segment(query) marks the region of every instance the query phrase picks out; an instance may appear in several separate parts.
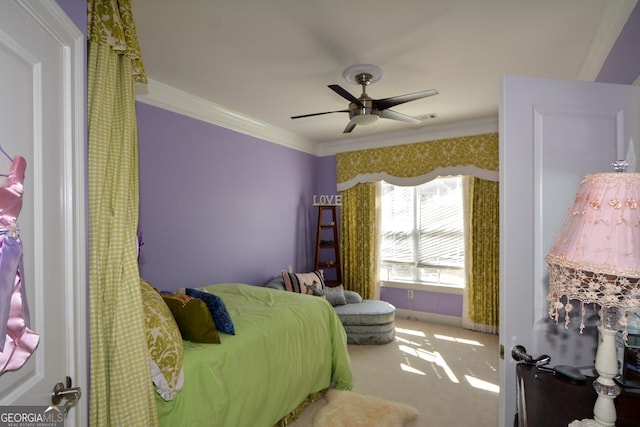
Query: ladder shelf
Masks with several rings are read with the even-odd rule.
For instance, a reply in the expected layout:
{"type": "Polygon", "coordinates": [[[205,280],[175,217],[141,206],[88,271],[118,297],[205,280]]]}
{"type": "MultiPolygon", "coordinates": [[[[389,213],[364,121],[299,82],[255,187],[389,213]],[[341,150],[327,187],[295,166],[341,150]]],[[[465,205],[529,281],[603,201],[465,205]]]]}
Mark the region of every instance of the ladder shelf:
{"type": "Polygon", "coordinates": [[[342,278],[339,241],[337,219],[336,205],[318,205],[318,220],[315,259],[315,270],[324,270],[325,284],[332,287],[342,284],[342,278]]]}

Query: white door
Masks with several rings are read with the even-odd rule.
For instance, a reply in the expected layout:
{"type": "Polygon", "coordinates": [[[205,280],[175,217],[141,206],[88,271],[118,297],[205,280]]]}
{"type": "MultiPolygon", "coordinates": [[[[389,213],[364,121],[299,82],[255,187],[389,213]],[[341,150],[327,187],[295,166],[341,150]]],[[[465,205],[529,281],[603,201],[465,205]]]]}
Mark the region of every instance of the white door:
{"type": "MultiPolygon", "coordinates": [[[[0,375],[0,405],[51,405],[51,394],[55,384],[71,377],[73,386],[80,386],[84,394],[76,408],[70,410],[66,425],[87,425],[86,308],[86,285],[87,281],[86,250],[85,190],[84,81],[84,63],[85,37],[54,1],[2,0],[0,4],[0,146],[11,156],[20,155],[26,159],[23,207],[18,219],[24,252],[24,277],[31,316],[31,328],[40,334],[39,347],[21,369],[0,375]]],[[[10,162],[0,152],[0,173],[8,173],[10,162]]]]}
{"type": "Polygon", "coordinates": [[[511,349],[518,344],[523,345],[532,356],[544,354],[551,356],[550,366],[565,364],[580,367],[594,364],[597,334],[595,313],[591,314],[583,335],[578,332],[579,321],[573,321],[569,330],[549,320],[547,310],[548,275],[544,258],[584,176],[589,173],[612,172],[611,161],[627,158],[635,169],[635,156],[640,138],[640,87],[573,81],[564,81],[518,77],[504,77],[502,83],[500,111],[500,343],[505,352],[500,364],[500,426],[513,425],[516,405],[515,361],[511,359],[511,349]]]}

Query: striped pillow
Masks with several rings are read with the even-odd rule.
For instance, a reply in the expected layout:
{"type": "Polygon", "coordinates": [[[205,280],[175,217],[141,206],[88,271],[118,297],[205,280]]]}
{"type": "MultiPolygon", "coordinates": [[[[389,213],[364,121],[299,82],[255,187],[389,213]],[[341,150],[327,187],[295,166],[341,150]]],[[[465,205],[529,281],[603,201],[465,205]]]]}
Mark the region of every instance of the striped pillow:
{"type": "Polygon", "coordinates": [[[308,273],[290,273],[286,271],[282,271],[282,275],[285,286],[285,290],[292,292],[314,295],[313,289],[325,289],[325,284],[324,279],[323,270],[318,270],[308,273]]]}

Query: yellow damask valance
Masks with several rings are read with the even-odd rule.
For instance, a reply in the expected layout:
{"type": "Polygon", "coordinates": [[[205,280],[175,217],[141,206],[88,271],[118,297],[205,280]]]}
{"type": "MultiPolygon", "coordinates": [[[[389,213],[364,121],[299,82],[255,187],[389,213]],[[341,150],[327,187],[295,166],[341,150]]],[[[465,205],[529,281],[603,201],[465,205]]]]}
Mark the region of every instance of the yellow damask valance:
{"type": "Polygon", "coordinates": [[[336,160],[338,191],[343,191],[359,183],[379,181],[383,180],[396,185],[417,185],[442,175],[470,175],[489,181],[498,181],[499,157],[499,140],[498,133],[485,134],[408,144],[349,152],[337,153],[336,160]]]}
{"type": "Polygon", "coordinates": [[[142,59],[131,7],[131,0],[90,0],[87,2],[88,32],[89,40],[94,43],[108,46],[119,53],[124,55],[131,60],[135,82],[146,83],[147,79],[142,59]]]}

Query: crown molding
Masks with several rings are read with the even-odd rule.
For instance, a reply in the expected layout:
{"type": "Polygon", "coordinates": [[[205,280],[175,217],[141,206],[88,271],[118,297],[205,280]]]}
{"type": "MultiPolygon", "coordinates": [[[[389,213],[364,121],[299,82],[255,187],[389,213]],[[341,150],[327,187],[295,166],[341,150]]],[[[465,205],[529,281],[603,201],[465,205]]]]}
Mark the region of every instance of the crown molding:
{"type": "Polygon", "coordinates": [[[637,0],[622,0],[616,1],[603,2],[603,12],[595,35],[585,61],[577,77],[580,80],[591,81],[595,81],[603,66],[616,41],[627,21],[629,16],[636,5],[637,0]]]}
{"type": "Polygon", "coordinates": [[[149,79],[147,84],[136,83],[136,100],[140,102],[154,106],[248,135],[290,148],[311,154],[317,155],[317,143],[253,118],[237,112],[160,82],[149,79]]]}

